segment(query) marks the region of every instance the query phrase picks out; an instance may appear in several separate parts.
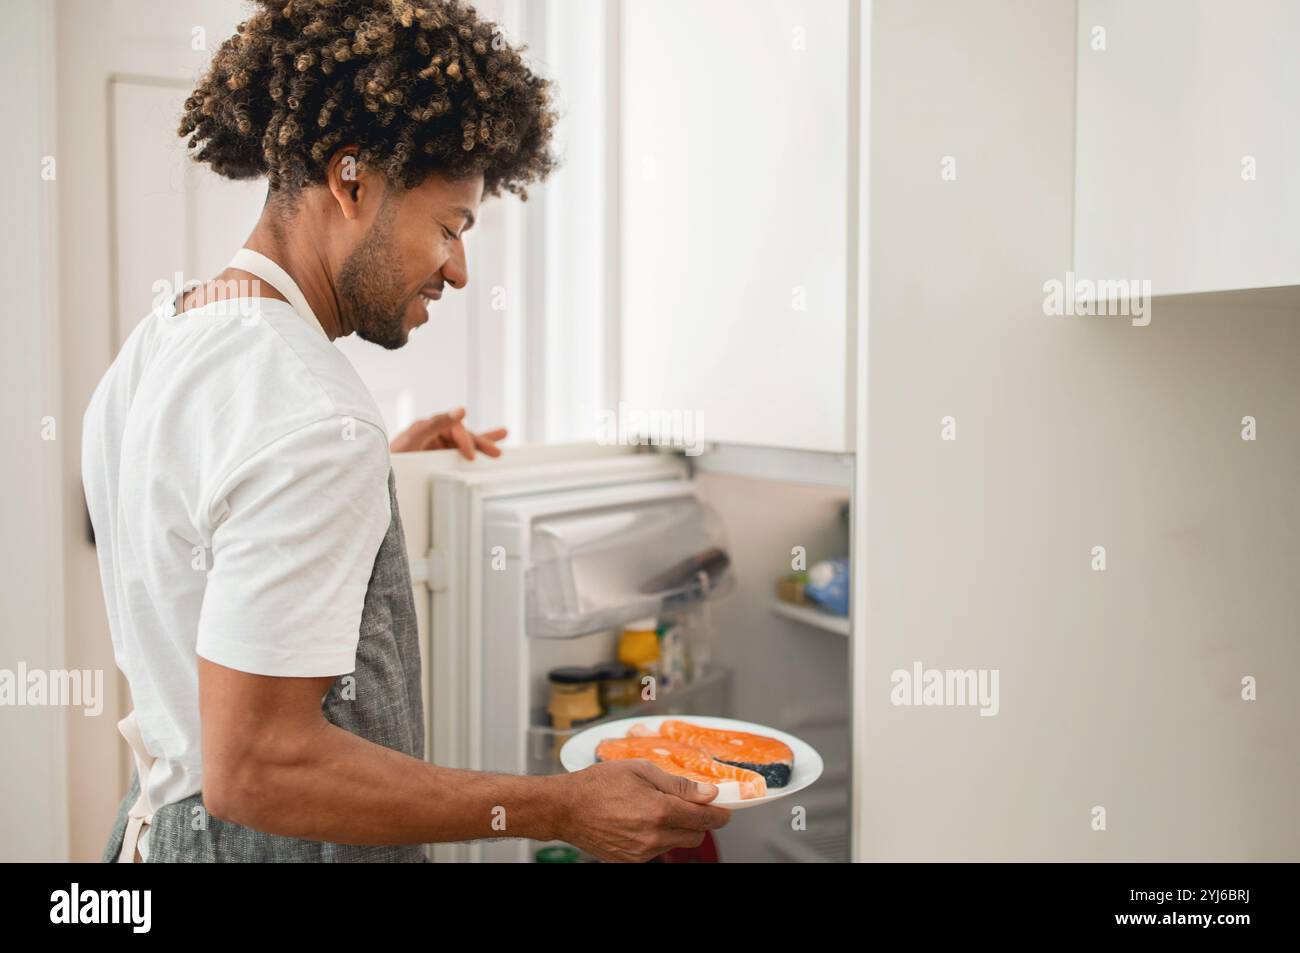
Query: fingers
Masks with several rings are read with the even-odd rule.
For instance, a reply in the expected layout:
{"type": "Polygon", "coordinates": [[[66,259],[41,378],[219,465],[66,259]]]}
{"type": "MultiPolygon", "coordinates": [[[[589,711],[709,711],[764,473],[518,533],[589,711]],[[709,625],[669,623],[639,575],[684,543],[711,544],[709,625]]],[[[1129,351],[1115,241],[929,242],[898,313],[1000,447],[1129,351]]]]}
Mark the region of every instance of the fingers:
{"type": "Polygon", "coordinates": [[[662,855],[675,848],[698,848],[705,838],[707,830],[679,829],[660,827],[651,836],[638,838],[625,842],[592,845],[588,848],[603,861],[615,863],[644,863],[662,855]]]}
{"type": "Polygon", "coordinates": [[[506,428],[500,428],[495,430],[471,435],[477,448],[490,457],[500,457],[502,452],[496,445],[496,441],[503,440],[507,433],[506,428]]]}
{"type": "Polygon", "coordinates": [[[444,449],[457,445],[452,437],[452,433],[459,425],[465,414],[464,408],[458,408],[450,412],[433,415],[424,422],[427,428],[421,449],[429,450],[444,449]]]}
{"type": "Polygon", "coordinates": [[[717,797],[718,789],[716,785],[699,782],[677,775],[671,774],[649,762],[644,762],[643,776],[659,790],[685,800],[701,803],[706,803],[717,797]]]}
{"type": "Polygon", "coordinates": [[[666,827],[678,831],[701,832],[721,828],[729,822],[732,813],[729,809],[708,804],[693,803],[677,798],[670,797],[666,808],[667,814],[666,827]]]}
{"type": "Polygon", "coordinates": [[[505,428],[498,428],[494,430],[476,434],[458,423],[445,433],[450,443],[443,445],[454,445],[468,461],[475,459],[475,449],[490,457],[501,457],[502,451],[496,445],[496,441],[504,439],[508,432],[505,428]]]}
{"type": "Polygon", "coordinates": [[[474,444],[471,434],[458,423],[450,429],[449,435],[463,457],[471,461],[475,459],[474,444]]]}
{"type": "Polygon", "coordinates": [[[476,451],[494,458],[502,456],[502,450],[496,444],[508,435],[507,428],[500,428],[476,434],[464,427],[465,407],[459,407],[449,412],[437,414],[415,422],[389,444],[394,452],[446,449],[456,449],[467,460],[475,460],[476,451]]]}
{"type": "Polygon", "coordinates": [[[464,408],[460,408],[450,412],[436,414],[412,424],[410,431],[417,431],[422,434],[439,435],[444,434],[463,420],[465,413],[464,408]]]}
{"type": "Polygon", "coordinates": [[[709,802],[717,797],[718,786],[671,774],[650,763],[644,762],[643,776],[660,791],[671,796],[664,799],[663,808],[665,815],[662,826],[679,831],[705,831],[720,828],[729,822],[731,813],[730,809],[712,806],[709,802]]]}
{"type": "Polygon", "coordinates": [[[445,424],[441,422],[439,418],[445,418],[444,414],[437,417],[431,418],[424,423],[419,432],[419,450],[431,450],[438,449],[443,446],[442,435],[445,424]]]}
{"type": "Polygon", "coordinates": [[[700,830],[674,830],[669,833],[668,837],[669,849],[680,848],[698,848],[703,841],[707,832],[700,830]]]}

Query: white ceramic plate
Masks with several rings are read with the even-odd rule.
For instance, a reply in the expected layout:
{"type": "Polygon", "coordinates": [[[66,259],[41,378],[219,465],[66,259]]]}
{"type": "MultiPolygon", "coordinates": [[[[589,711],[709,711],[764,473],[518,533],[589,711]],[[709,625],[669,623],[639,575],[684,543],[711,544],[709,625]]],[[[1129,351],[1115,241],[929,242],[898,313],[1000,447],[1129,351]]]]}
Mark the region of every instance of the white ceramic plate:
{"type": "Polygon", "coordinates": [[[570,772],[582,770],[596,763],[595,754],[597,745],[605,739],[624,737],[632,725],[637,724],[656,731],[661,722],[671,719],[682,720],[706,727],[760,734],[781,740],[793,750],[794,762],[789,784],[779,788],[769,786],[767,795],[759,798],[743,799],[724,796],[723,792],[711,803],[733,809],[743,809],[770,803],[808,787],[820,777],[824,768],[823,759],[814,748],[797,737],[760,724],[720,717],[687,715],[659,715],[627,718],[600,724],[581,731],[566,742],[560,752],[560,762],[570,772]]]}

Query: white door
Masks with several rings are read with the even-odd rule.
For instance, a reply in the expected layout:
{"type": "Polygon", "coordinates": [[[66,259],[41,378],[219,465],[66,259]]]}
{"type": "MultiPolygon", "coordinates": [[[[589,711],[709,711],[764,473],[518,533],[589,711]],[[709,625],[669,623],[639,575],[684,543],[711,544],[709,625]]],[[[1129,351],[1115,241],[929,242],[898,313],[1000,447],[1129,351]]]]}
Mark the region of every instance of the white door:
{"type": "Polygon", "coordinates": [[[852,450],[853,355],[852,280],[854,260],[856,140],[851,136],[855,37],[850,29],[858,5],[847,2],[778,2],[774,0],[662,0],[623,4],[621,208],[622,396],[631,412],[684,420],[709,441],[829,451],[852,450]]]}
{"type": "Polygon", "coordinates": [[[179,272],[187,277],[212,275],[248,234],[261,200],[251,185],[226,182],[184,162],[177,130],[182,102],[218,44],[248,11],[236,0],[178,0],[165,4],[136,0],[102,4],[60,0],[54,11],[53,58],[57,92],[58,281],[61,317],[64,421],[60,437],[65,488],[63,596],[68,664],[105,672],[105,705],[103,717],[68,720],[68,783],[71,812],[69,853],[73,860],[98,860],[119,800],[131,779],[129,751],[114,728],[131,703],[114,661],[94,549],[87,538],[84,504],[80,491],[80,422],[91,393],[126,335],[147,312],[160,288],[179,272]]]}

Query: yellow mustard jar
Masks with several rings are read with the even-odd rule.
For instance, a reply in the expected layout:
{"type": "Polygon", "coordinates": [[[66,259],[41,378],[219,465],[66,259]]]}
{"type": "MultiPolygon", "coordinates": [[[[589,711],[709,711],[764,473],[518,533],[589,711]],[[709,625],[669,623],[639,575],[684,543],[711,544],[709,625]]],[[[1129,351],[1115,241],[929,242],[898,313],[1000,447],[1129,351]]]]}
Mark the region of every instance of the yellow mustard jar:
{"type": "Polygon", "coordinates": [[[657,678],[660,658],[660,645],[657,630],[657,620],[652,617],[635,621],[625,626],[620,639],[618,650],[618,660],[624,664],[635,668],[641,676],[650,675],[657,678]]]}

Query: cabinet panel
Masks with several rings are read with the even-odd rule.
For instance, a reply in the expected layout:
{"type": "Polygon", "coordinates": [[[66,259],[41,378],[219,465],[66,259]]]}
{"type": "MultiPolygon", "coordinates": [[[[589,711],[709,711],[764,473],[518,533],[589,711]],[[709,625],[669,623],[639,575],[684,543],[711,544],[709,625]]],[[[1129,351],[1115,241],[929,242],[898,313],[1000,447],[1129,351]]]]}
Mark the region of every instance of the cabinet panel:
{"type": "Polygon", "coordinates": [[[850,21],[848,1],[791,3],[768,0],[659,0],[625,3],[621,166],[622,396],[631,411],[682,414],[704,440],[836,451],[850,449],[848,401],[852,398],[848,313],[850,190],[850,21]]]}
{"type": "Polygon", "coordinates": [[[1300,59],[1294,52],[1300,33],[1300,5],[1284,0],[1242,0],[1232,3],[1179,0],[1083,0],[1079,3],[1076,231],[1076,273],[1089,279],[1150,279],[1152,294],[1167,294],[1300,284],[1300,59]]]}

